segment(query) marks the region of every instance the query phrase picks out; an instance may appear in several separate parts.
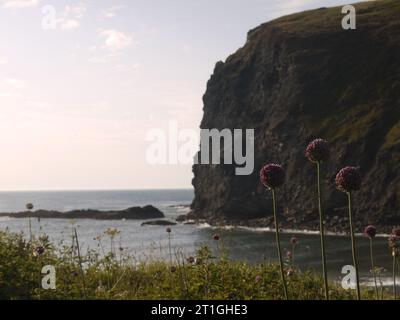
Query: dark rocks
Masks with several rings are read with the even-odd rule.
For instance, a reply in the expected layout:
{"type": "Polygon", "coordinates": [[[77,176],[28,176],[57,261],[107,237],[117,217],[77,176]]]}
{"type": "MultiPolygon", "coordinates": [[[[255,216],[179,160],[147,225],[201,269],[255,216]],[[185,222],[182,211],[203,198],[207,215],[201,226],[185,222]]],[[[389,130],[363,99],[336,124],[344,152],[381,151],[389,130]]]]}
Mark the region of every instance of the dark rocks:
{"type": "Polygon", "coordinates": [[[29,211],[14,213],[0,213],[0,216],[8,216],[16,218],[25,218],[29,217],[38,218],[49,218],[72,219],[96,219],[101,220],[142,219],[149,219],[164,218],[164,214],[158,209],[150,205],[143,207],[132,207],[124,210],[114,211],[105,211],[86,209],[88,210],[74,210],[66,212],[53,211],[49,210],[39,210],[31,212],[29,211]]]}
{"type": "Polygon", "coordinates": [[[284,17],[264,24],[249,32],[246,44],[223,63],[218,63],[208,83],[204,98],[204,114],[201,124],[202,129],[242,128],[255,130],[255,170],[250,176],[235,176],[235,165],[193,165],[195,196],[188,219],[203,219],[212,224],[234,224],[270,226],[271,222],[263,217],[272,217],[271,194],[260,184],[258,175],[261,167],[270,162],[282,163],[287,175],[286,183],[277,192],[278,210],[282,220],[282,225],[302,229],[314,228],[318,223],[318,210],[316,198],[316,168],[304,156],[305,147],[312,139],[320,137],[330,141],[331,159],[322,165],[322,182],[325,212],[329,230],[348,230],[347,196],[336,190],[334,179],[339,170],[348,165],[360,166],[362,186],[353,196],[355,221],[360,228],[370,223],[383,228],[400,223],[400,77],[400,21],[400,1],[390,0],[355,4],[357,11],[357,28],[355,32],[344,31],[340,26],[340,8],[316,10],[284,17]]]}
{"type": "Polygon", "coordinates": [[[165,220],[150,220],[152,221],[147,221],[142,223],[141,225],[143,226],[148,225],[155,225],[164,226],[177,225],[177,223],[165,220]]]}

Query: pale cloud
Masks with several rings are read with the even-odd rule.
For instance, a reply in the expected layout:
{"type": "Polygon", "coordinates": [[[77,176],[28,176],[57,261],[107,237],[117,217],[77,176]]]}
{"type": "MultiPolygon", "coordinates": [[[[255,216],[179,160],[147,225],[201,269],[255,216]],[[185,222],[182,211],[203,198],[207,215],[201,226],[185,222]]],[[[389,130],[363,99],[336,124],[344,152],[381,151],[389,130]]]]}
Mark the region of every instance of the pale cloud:
{"type": "Polygon", "coordinates": [[[3,56],[0,56],[0,65],[4,65],[9,63],[7,62],[9,62],[7,57],[3,56]]]}
{"type": "Polygon", "coordinates": [[[113,18],[117,16],[117,12],[123,8],[123,6],[114,6],[109,8],[108,8],[102,11],[102,17],[105,18],[109,19],[113,18]]]}
{"type": "Polygon", "coordinates": [[[86,13],[87,9],[85,3],[82,2],[74,5],[69,5],[65,6],[62,16],[58,21],[62,30],[71,30],[76,29],[80,26],[80,22],[84,17],[86,13]]]}
{"type": "Polygon", "coordinates": [[[104,39],[106,48],[113,50],[121,50],[131,45],[132,43],[132,37],[122,32],[111,29],[107,29],[109,30],[103,30],[99,31],[99,36],[104,39]]]}
{"type": "Polygon", "coordinates": [[[25,82],[19,79],[9,78],[5,78],[0,81],[0,87],[7,88],[15,90],[19,90],[24,88],[25,86],[25,82]]]}
{"type": "Polygon", "coordinates": [[[39,0],[3,0],[3,7],[6,8],[27,8],[36,6],[39,2],[39,0]]]}
{"type": "Polygon", "coordinates": [[[68,5],[65,7],[65,11],[66,15],[71,16],[77,19],[82,19],[86,13],[87,9],[85,4],[81,3],[80,3],[76,5],[68,5]]]}
{"type": "Polygon", "coordinates": [[[63,20],[61,23],[61,29],[64,30],[69,30],[73,29],[78,28],[80,24],[79,21],[70,19],[68,20],[63,20]]]}
{"type": "Polygon", "coordinates": [[[4,78],[0,80],[0,97],[13,98],[11,97],[17,98],[22,96],[21,90],[24,89],[25,85],[24,81],[20,80],[21,79],[9,78],[4,78]]]}

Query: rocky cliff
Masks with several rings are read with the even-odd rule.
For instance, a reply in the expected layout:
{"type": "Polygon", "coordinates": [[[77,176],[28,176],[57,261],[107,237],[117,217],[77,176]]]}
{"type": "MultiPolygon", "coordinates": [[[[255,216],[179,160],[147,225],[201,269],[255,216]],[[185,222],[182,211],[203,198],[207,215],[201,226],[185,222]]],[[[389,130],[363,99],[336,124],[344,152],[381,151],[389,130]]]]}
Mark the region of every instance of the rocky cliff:
{"type": "Polygon", "coordinates": [[[317,229],[318,225],[315,167],[304,156],[305,145],[315,137],[327,138],[331,146],[331,159],[323,167],[323,186],[328,228],[334,231],[347,230],[346,195],[337,191],[334,182],[335,175],[341,167],[348,165],[359,166],[363,177],[362,189],[354,195],[354,206],[358,232],[366,223],[373,223],[388,230],[391,226],[400,224],[400,0],[385,0],[357,4],[357,30],[343,30],[341,26],[341,7],[319,9],[286,16],[264,24],[250,31],[245,45],[223,62],[218,62],[208,84],[204,98],[204,114],[200,128],[238,128],[255,130],[255,170],[250,176],[236,176],[233,165],[197,165],[193,166],[195,195],[190,217],[205,219],[213,224],[228,223],[256,226],[272,226],[271,197],[259,183],[259,171],[263,164],[273,162],[282,164],[286,168],[287,182],[278,192],[279,210],[284,227],[317,229]]]}

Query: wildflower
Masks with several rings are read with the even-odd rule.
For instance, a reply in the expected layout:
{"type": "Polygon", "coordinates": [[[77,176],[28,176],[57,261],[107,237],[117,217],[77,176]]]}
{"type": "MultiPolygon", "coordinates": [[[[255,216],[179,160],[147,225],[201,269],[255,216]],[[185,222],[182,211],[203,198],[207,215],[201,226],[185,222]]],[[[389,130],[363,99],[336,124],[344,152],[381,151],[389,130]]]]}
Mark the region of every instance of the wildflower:
{"type": "Polygon", "coordinates": [[[400,237],[400,228],[396,228],[392,230],[392,234],[396,236],[396,237],[400,237]]]}
{"type": "Polygon", "coordinates": [[[373,239],[375,237],[376,233],[376,227],[372,225],[368,225],[364,230],[364,233],[368,238],[373,239]]]}
{"type": "Polygon", "coordinates": [[[28,203],[27,205],[26,203],[26,209],[29,210],[33,210],[34,207],[32,203],[28,203]]]}
{"type": "Polygon", "coordinates": [[[34,251],[35,254],[36,252],[36,255],[42,255],[45,251],[44,247],[42,246],[37,246],[34,251]]]}
{"type": "Polygon", "coordinates": [[[357,299],[361,301],[361,294],[359,282],[358,261],[357,262],[356,246],[355,241],[353,224],[352,203],[352,192],[360,189],[361,183],[361,177],[358,168],[347,166],[349,167],[342,168],[336,176],[336,183],[338,190],[342,191],[347,193],[348,201],[349,222],[350,228],[353,263],[355,270],[356,279],[357,299]]]}
{"type": "Polygon", "coordinates": [[[323,162],[328,160],[330,152],[329,151],[329,146],[327,141],[322,139],[316,139],[311,142],[310,142],[306,148],[305,156],[312,162],[314,163],[319,162],[323,162]]]}
{"type": "Polygon", "coordinates": [[[108,228],[107,230],[106,228],[105,234],[106,234],[111,237],[113,238],[121,232],[118,229],[114,228],[108,228]]]}
{"type": "Polygon", "coordinates": [[[298,239],[296,237],[292,237],[290,240],[290,244],[295,245],[299,244],[298,243],[298,239]]]}
{"type": "Polygon", "coordinates": [[[396,234],[396,233],[398,229],[394,229],[389,237],[388,241],[389,247],[390,247],[392,251],[393,263],[392,271],[393,277],[393,284],[394,300],[398,299],[397,298],[396,279],[396,261],[397,259],[400,255],[400,250],[399,241],[398,243],[399,238],[396,234]]]}
{"type": "Polygon", "coordinates": [[[285,172],[281,166],[277,164],[267,164],[261,169],[260,174],[260,179],[263,185],[271,189],[274,189],[280,186],[284,183],[285,177],[285,172]]]}
{"type": "Polygon", "coordinates": [[[220,236],[218,234],[214,234],[216,235],[213,235],[213,240],[217,241],[220,240],[220,236]]]}
{"type": "Polygon", "coordinates": [[[173,273],[174,273],[178,270],[177,269],[175,266],[171,266],[170,268],[170,272],[173,273]]]}
{"type": "Polygon", "coordinates": [[[262,278],[260,275],[257,275],[255,278],[255,282],[257,283],[261,282],[262,278]]]}
{"type": "Polygon", "coordinates": [[[368,225],[364,230],[364,234],[369,238],[370,245],[370,249],[371,269],[372,274],[373,272],[374,283],[375,287],[376,299],[379,299],[378,287],[377,285],[376,272],[374,263],[373,252],[373,239],[375,238],[376,234],[376,227],[372,225],[368,225]]]}
{"type": "Polygon", "coordinates": [[[361,176],[358,168],[350,166],[341,169],[336,176],[336,180],[335,178],[337,188],[341,191],[349,193],[350,192],[359,190],[361,186],[361,176]]]}
{"type": "Polygon", "coordinates": [[[170,227],[167,227],[166,230],[167,233],[171,233],[172,231],[170,227]]]}
{"type": "Polygon", "coordinates": [[[322,201],[321,175],[320,171],[321,163],[327,161],[329,157],[329,146],[327,141],[322,139],[316,139],[310,142],[306,148],[305,155],[311,162],[316,164],[317,174],[318,201],[320,229],[321,247],[322,270],[324,282],[325,298],[329,301],[328,277],[327,273],[326,252],[325,248],[324,225],[324,214],[323,210],[322,201]]]}
{"type": "Polygon", "coordinates": [[[272,191],[272,196],[273,210],[275,226],[275,233],[277,249],[278,254],[281,277],[284,294],[287,301],[288,299],[288,295],[287,286],[284,273],[282,255],[280,243],[279,226],[277,215],[276,192],[276,188],[280,186],[284,183],[285,177],[285,172],[281,166],[277,164],[267,164],[261,169],[260,174],[260,180],[263,185],[268,188],[272,191]]]}
{"type": "Polygon", "coordinates": [[[187,258],[187,262],[190,264],[194,264],[195,262],[195,258],[192,256],[191,256],[187,258]]]}

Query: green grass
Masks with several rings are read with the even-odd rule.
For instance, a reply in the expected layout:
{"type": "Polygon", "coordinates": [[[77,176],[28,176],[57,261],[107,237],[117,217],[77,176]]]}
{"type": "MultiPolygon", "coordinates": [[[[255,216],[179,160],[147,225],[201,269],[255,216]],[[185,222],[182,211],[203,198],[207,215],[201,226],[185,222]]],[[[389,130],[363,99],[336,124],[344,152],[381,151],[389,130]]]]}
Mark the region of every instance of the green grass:
{"type": "Polygon", "coordinates": [[[356,142],[365,137],[366,133],[368,132],[368,128],[372,126],[382,115],[382,110],[378,108],[374,108],[368,105],[359,105],[361,106],[354,107],[350,110],[347,110],[345,116],[348,121],[346,125],[342,125],[332,129],[332,123],[340,123],[340,120],[344,118],[343,113],[338,113],[331,116],[323,121],[321,125],[322,130],[328,128],[326,135],[333,142],[342,139],[346,139],[349,143],[356,142]]]}
{"type": "Polygon", "coordinates": [[[400,121],[391,128],[386,136],[384,146],[383,144],[383,148],[390,148],[396,145],[400,144],[400,121]]]}
{"type": "MultiPolygon", "coordinates": [[[[198,249],[195,263],[189,264],[184,256],[176,254],[173,263],[151,260],[139,262],[133,257],[120,251],[103,255],[96,251],[90,251],[81,258],[85,272],[81,273],[79,258],[76,247],[63,246],[56,248],[43,236],[30,242],[23,235],[0,231],[0,299],[231,299],[284,299],[279,273],[279,265],[264,263],[254,265],[243,262],[234,262],[227,259],[221,250],[215,258],[208,247],[198,249]],[[53,265],[56,269],[56,290],[41,289],[42,276],[41,271],[44,265],[53,265]],[[46,249],[42,255],[34,254],[36,246],[42,246],[46,249]],[[176,270],[171,270],[172,265],[176,270]]],[[[303,272],[293,269],[293,273],[287,277],[290,299],[324,299],[323,284],[322,278],[312,272],[303,272]]],[[[355,299],[354,290],[345,290],[331,282],[330,287],[330,299],[355,299]]],[[[373,289],[363,289],[363,298],[373,298],[374,293],[373,289]]]]}

